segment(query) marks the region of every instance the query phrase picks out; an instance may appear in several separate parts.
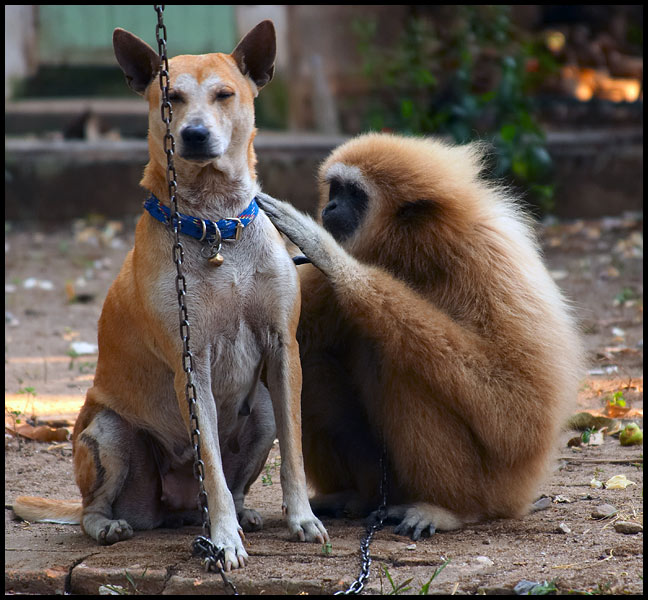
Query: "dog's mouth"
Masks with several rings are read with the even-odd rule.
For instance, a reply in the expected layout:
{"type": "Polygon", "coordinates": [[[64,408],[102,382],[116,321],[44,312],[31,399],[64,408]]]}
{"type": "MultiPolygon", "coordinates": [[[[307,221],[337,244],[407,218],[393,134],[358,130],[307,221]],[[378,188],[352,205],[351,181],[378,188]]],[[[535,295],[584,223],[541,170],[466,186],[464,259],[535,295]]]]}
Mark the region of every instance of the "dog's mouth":
{"type": "Polygon", "coordinates": [[[185,160],[192,162],[196,162],[200,163],[209,162],[216,159],[220,158],[222,155],[222,153],[217,153],[210,151],[204,152],[192,150],[182,150],[180,153],[180,157],[185,160]]]}

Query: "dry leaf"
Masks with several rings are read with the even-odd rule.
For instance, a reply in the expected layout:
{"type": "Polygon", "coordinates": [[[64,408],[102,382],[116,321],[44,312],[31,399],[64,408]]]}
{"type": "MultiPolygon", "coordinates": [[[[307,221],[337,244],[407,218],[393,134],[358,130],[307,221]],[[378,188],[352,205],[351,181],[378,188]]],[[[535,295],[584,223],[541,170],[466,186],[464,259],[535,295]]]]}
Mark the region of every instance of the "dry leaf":
{"type": "Polygon", "coordinates": [[[630,410],[630,406],[620,406],[611,403],[607,403],[604,410],[607,415],[612,418],[618,418],[622,417],[627,414],[630,410]]]}
{"type": "Polygon", "coordinates": [[[636,485],[636,483],[627,479],[625,475],[616,475],[611,478],[605,482],[605,489],[624,489],[631,485],[636,485]]]}
{"type": "Polygon", "coordinates": [[[5,426],[5,430],[13,435],[19,435],[28,439],[43,442],[59,442],[66,441],[69,436],[69,430],[62,428],[53,428],[46,425],[42,425],[37,427],[27,424],[23,424],[14,428],[5,426]]]}

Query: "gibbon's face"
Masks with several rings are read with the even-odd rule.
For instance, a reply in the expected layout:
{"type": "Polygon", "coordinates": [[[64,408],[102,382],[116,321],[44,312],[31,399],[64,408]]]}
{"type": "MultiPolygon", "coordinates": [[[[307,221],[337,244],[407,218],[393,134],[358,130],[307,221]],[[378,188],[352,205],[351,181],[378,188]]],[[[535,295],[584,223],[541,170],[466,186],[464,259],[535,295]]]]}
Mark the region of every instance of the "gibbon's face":
{"type": "Polygon", "coordinates": [[[328,178],[329,188],[328,202],[324,207],[321,214],[323,226],[339,243],[351,237],[362,221],[368,207],[368,194],[358,182],[351,179],[345,179],[333,174],[328,178]]]}

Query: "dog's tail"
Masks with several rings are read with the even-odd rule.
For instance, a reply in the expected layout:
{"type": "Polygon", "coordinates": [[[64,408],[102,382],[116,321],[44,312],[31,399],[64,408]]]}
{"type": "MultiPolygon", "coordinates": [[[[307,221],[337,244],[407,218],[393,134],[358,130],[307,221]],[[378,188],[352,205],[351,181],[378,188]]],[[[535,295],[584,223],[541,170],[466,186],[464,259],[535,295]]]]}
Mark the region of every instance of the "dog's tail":
{"type": "Polygon", "coordinates": [[[81,520],[83,507],[81,501],[73,500],[54,500],[42,498],[25,496],[21,496],[16,498],[11,508],[15,515],[26,521],[33,522],[43,522],[63,524],[80,524],[81,520]]]}

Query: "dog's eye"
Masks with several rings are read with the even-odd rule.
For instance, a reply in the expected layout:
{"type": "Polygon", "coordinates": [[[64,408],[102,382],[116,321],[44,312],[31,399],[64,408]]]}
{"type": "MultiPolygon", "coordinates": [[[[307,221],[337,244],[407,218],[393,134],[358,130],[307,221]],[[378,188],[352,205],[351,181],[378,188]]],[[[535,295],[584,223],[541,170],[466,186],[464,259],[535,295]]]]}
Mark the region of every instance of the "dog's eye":
{"type": "Polygon", "coordinates": [[[214,96],[216,100],[224,100],[233,96],[234,96],[234,92],[229,90],[223,90],[216,92],[215,96],[214,96]]]}
{"type": "Polygon", "coordinates": [[[180,92],[174,91],[170,91],[169,94],[169,101],[173,103],[179,103],[184,102],[184,98],[182,94],[180,92]]]}

